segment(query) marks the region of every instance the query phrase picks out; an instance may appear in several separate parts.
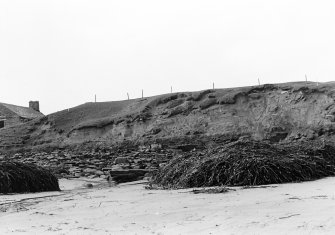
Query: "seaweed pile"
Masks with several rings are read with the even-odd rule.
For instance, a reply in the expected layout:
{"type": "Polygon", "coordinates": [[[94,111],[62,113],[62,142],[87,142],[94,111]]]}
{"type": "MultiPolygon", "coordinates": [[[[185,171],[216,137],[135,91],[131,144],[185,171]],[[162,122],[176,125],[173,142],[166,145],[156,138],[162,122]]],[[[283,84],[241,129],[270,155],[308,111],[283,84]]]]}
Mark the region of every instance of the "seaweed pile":
{"type": "Polygon", "coordinates": [[[235,142],[198,152],[192,152],[175,157],[166,165],[158,170],[152,178],[151,185],[156,187],[169,188],[188,188],[193,187],[226,186],[245,186],[275,184],[281,183],[307,181],[335,175],[335,147],[329,144],[321,143],[313,143],[301,142],[285,144],[271,144],[248,140],[235,142]]]}
{"type": "Polygon", "coordinates": [[[6,194],[11,193],[37,192],[50,191],[58,191],[60,190],[57,178],[49,171],[40,167],[30,164],[26,164],[15,162],[0,162],[0,193],[6,194]]]}

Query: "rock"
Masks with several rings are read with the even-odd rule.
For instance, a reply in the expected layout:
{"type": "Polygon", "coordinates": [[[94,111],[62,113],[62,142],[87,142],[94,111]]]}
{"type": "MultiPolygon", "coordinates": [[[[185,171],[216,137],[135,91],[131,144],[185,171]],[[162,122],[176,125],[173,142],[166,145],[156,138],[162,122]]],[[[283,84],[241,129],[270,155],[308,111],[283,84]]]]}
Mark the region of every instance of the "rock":
{"type": "Polygon", "coordinates": [[[104,175],[104,172],[103,171],[97,170],[96,172],[95,170],[95,175],[101,176],[99,175],[104,175]]]}
{"type": "Polygon", "coordinates": [[[165,166],[166,166],[167,163],[160,163],[159,166],[161,168],[165,166]]]}
{"type": "Polygon", "coordinates": [[[93,184],[89,183],[88,183],[84,186],[88,188],[93,188],[93,184]]]}
{"type": "Polygon", "coordinates": [[[198,145],[188,144],[186,145],[181,145],[177,146],[177,148],[175,149],[182,150],[184,152],[188,152],[198,147],[196,146],[198,145]]]}
{"type": "Polygon", "coordinates": [[[161,132],[161,129],[159,128],[152,128],[154,129],[150,129],[152,130],[150,131],[152,135],[155,135],[161,132]]]}
{"type": "Polygon", "coordinates": [[[82,171],[85,173],[95,173],[96,170],[91,168],[87,168],[82,171]]]}
{"type": "Polygon", "coordinates": [[[119,157],[115,159],[115,164],[128,163],[129,163],[129,161],[128,157],[119,157]]]}
{"type": "Polygon", "coordinates": [[[151,148],[152,151],[156,151],[161,149],[162,147],[162,145],[160,144],[151,144],[150,148],[151,148]]]}
{"type": "Polygon", "coordinates": [[[149,172],[148,170],[130,169],[131,170],[114,171],[110,171],[110,175],[114,178],[112,179],[118,183],[122,183],[134,181],[143,179],[144,175],[149,172]]]}
{"type": "Polygon", "coordinates": [[[73,167],[69,168],[69,171],[72,172],[80,172],[81,170],[81,168],[77,167],[73,167]]]}
{"type": "Polygon", "coordinates": [[[123,167],[121,165],[117,164],[115,166],[114,164],[111,168],[112,172],[113,171],[123,170],[123,167]]]}

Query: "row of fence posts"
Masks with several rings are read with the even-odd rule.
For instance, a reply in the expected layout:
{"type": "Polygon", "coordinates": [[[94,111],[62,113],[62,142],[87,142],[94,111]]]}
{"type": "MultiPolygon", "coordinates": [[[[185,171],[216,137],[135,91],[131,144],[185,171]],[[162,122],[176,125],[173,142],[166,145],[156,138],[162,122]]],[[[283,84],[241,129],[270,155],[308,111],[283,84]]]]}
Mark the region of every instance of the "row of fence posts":
{"type": "MultiPolygon", "coordinates": [[[[144,91],[142,88],[141,93],[141,97],[143,100],[144,96],[144,91]]],[[[305,75],[305,82],[307,86],[308,78],[307,80],[307,75],[305,75]]],[[[260,87],[261,83],[260,78],[256,79],[258,80],[258,84],[260,87]]],[[[213,81],[212,86],[213,91],[215,88],[215,84],[213,81]]],[[[171,85],[170,89],[170,93],[173,93],[173,88],[171,85]]],[[[127,100],[130,100],[130,97],[128,92],[127,95],[127,100]]],[[[97,101],[97,96],[95,93],[95,104],[97,101]]],[[[318,81],[317,83],[317,87],[319,85],[318,81]]]]}

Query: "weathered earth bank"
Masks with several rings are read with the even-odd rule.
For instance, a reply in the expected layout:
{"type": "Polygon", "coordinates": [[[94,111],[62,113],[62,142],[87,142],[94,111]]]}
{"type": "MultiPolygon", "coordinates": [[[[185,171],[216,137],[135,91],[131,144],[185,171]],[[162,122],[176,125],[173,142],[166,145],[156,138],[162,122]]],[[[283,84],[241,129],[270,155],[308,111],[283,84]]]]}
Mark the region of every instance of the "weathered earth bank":
{"type": "Polygon", "coordinates": [[[173,138],[188,136],[195,136],[200,139],[205,136],[228,135],[246,136],[258,140],[268,140],[272,142],[327,138],[334,139],[335,125],[335,83],[303,83],[269,84],[260,86],[224,89],[208,90],[197,92],[185,92],[131,100],[110,102],[88,103],[43,117],[22,125],[10,128],[0,129],[0,147],[4,149],[18,146],[36,148],[46,146],[65,146],[92,142],[97,143],[121,143],[125,141],[141,142],[146,141],[153,143],[158,139],[173,138]]]}

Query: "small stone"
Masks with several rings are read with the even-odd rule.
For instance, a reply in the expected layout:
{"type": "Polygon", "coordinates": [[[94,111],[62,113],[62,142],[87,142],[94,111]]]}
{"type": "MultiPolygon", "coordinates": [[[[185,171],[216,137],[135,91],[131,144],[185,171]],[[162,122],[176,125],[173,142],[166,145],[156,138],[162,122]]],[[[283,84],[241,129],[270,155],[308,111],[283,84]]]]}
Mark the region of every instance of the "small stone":
{"type": "Polygon", "coordinates": [[[93,184],[89,183],[84,186],[88,188],[93,188],[93,184]]]}

